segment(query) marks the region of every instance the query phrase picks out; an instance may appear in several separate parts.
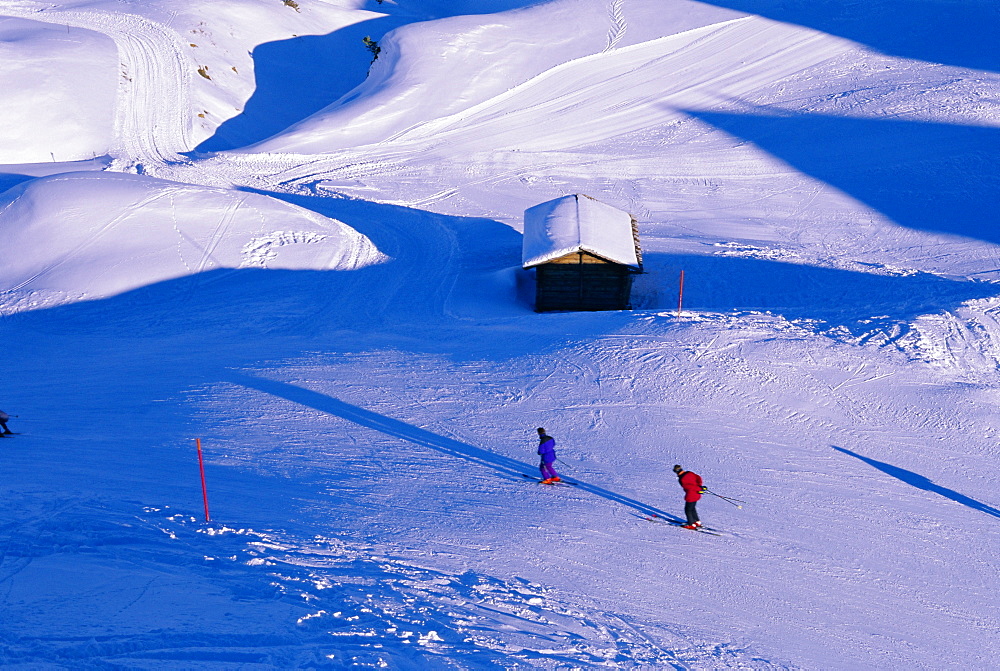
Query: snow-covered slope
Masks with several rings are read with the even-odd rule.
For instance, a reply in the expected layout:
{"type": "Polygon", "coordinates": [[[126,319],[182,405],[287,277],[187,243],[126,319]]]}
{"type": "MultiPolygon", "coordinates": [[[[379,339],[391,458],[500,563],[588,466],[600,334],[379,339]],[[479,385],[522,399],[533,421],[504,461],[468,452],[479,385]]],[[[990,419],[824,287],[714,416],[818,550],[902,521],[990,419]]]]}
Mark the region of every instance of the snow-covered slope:
{"type": "Polygon", "coordinates": [[[106,154],[111,141],[117,66],[113,41],[97,32],[14,18],[2,18],[0,24],[0,87],[4,92],[0,100],[0,149],[3,163],[29,163],[45,161],[74,161],[106,154]]]}
{"type": "MultiPolygon", "coordinates": [[[[317,153],[391,139],[395,142],[427,127],[429,134],[437,135],[439,120],[466,114],[481,104],[494,109],[498,98],[506,99],[510,90],[536,77],[544,80],[547,93],[552,93],[552,82],[561,80],[557,94],[578,85],[556,67],[617,48],[678,33],[738,15],[732,12],[702,8],[693,12],[690,3],[671,3],[665,11],[661,2],[636,1],[638,26],[630,30],[622,14],[621,2],[609,6],[588,0],[558,0],[504,15],[503,21],[467,16],[403,26],[388,35],[365,83],[327,109],[274,138],[250,149],[254,151],[317,153]],[[689,11],[677,11],[680,5],[689,11]]],[[[596,83],[606,79],[602,74],[587,70],[586,78],[596,83]]],[[[519,125],[506,126],[511,133],[519,132],[519,125]]],[[[546,110],[528,110],[536,118],[546,110]]]]}
{"type": "Polygon", "coordinates": [[[0,664],[12,668],[992,669],[1000,636],[995,606],[1000,264],[992,205],[999,195],[1000,88],[991,3],[873,0],[862,5],[798,0],[463,0],[58,1],[0,0],[0,114],[19,130],[0,130],[1,227],[0,330],[6,353],[0,404],[17,434],[0,440],[0,664]],[[645,273],[637,278],[633,312],[534,314],[530,275],[520,271],[524,209],[576,192],[638,216],[645,273]],[[644,518],[680,519],[675,462],[701,474],[712,492],[738,499],[742,508],[708,494],[698,506],[714,537],[644,518]],[[533,483],[537,426],[555,435],[565,486],[533,483]],[[194,438],[202,438],[212,521],[205,522],[194,438]],[[370,73],[366,35],[383,47],[370,73]],[[685,270],[684,307],[678,314],[678,274],[685,270]]]}
{"type": "Polygon", "coordinates": [[[74,297],[101,298],[162,281],[213,270],[253,267],[281,269],[354,270],[385,259],[368,240],[345,224],[258,194],[171,183],[135,175],[80,172],[35,179],[7,192],[0,201],[0,229],[4,234],[9,257],[0,274],[0,280],[10,299],[74,297]]]}

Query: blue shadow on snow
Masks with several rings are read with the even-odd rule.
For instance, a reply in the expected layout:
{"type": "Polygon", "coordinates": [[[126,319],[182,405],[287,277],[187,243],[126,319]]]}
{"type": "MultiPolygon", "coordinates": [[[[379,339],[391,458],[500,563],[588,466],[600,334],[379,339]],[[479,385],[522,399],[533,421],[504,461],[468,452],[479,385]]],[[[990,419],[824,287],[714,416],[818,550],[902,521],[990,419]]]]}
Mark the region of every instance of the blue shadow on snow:
{"type": "MultiPolygon", "coordinates": [[[[876,274],[725,255],[674,255],[652,253],[644,255],[646,270],[672,282],[682,268],[685,272],[684,309],[724,312],[741,311],[763,311],[778,314],[790,320],[816,320],[824,328],[844,327],[854,336],[863,336],[877,330],[889,331],[898,326],[902,327],[920,315],[955,309],[964,301],[1000,295],[1000,284],[981,281],[953,280],[926,273],[903,275],[876,274]]],[[[669,307],[676,306],[677,287],[676,283],[658,288],[669,307]]]]}
{"type": "Polygon", "coordinates": [[[35,179],[33,176],[15,173],[8,173],[0,172],[0,194],[22,183],[35,179]]]}
{"type": "MultiPolygon", "coordinates": [[[[410,443],[440,452],[449,457],[462,459],[510,476],[533,475],[537,467],[426,430],[345,402],[339,399],[283,382],[233,373],[228,377],[228,381],[332,415],[410,443]]],[[[655,514],[673,520],[677,518],[656,508],[597,486],[582,482],[575,478],[579,489],[623,505],[645,514],[655,514]]]]}
{"type": "Polygon", "coordinates": [[[945,487],[936,484],[928,478],[905,469],[861,455],[850,450],[835,446],[830,446],[838,451],[858,459],[877,469],[914,487],[937,494],[975,510],[1000,518],[1000,510],[945,487]]]}
{"type": "Polygon", "coordinates": [[[863,0],[855,3],[842,0],[703,0],[712,5],[763,16],[782,22],[801,25],[862,43],[882,52],[901,57],[977,69],[1000,71],[1000,5],[994,2],[931,0],[863,0]]]}
{"type": "Polygon", "coordinates": [[[378,42],[391,30],[410,23],[461,15],[477,15],[516,9],[538,3],[531,0],[426,0],[377,3],[369,0],[364,8],[382,16],[346,26],[326,35],[299,36],[258,45],[251,54],[254,63],[255,89],[240,114],[222,123],[212,136],[195,148],[194,153],[218,152],[248,146],[283,132],[293,125],[338,101],[366,79],[373,56],[361,40],[367,36],[378,42]]]}
{"type": "Polygon", "coordinates": [[[688,111],[692,116],[726,132],[750,141],[805,174],[826,182],[908,228],[963,236],[1000,244],[1000,231],[995,212],[1000,199],[1000,129],[918,122],[847,118],[816,115],[771,114],[762,109],[760,114],[737,114],[688,111]]]}
{"type": "Polygon", "coordinates": [[[401,20],[385,17],[353,24],[326,35],[297,37],[258,45],[252,53],[256,87],[241,113],[220,125],[214,135],[200,144],[194,152],[211,152],[235,149],[259,142],[284,131],[289,127],[332,104],[365,80],[371,61],[371,54],[362,42],[362,37],[369,36],[377,41],[387,32],[400,24],[401,20]]]}

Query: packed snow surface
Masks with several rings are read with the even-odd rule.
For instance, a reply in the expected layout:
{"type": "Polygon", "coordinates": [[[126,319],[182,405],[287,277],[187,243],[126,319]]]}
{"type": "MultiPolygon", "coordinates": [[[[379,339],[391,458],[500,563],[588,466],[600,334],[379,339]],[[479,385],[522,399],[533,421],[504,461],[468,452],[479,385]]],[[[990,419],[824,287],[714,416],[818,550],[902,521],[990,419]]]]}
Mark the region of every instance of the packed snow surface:
{"type": "Polygon", "coordinates": [[[1000,7],[986,0],[808,0],[212,0],[0,0],[0,328],[6,355],[0,402],[14,434],[0,438],[0,659],[4,668],[251,669],[323,668],[460,669],[999,669],[997,419],[1000,402],[1000,166],[1000,7]],[[632,312],[534,314],[531,272],[521,269],[525,210],[582,193],[638,220],[645,273],[636,277],[632,312]],[[697,506],[712,535],[677,528],[683,497],[671,469],[675,463],[701,474],[710,490],[697,506]],[[563,485],[537,485],[536,427],[555,436],[563,485]],[[209,512],[202,497],[195,438],[202,442],[209,512]]]}

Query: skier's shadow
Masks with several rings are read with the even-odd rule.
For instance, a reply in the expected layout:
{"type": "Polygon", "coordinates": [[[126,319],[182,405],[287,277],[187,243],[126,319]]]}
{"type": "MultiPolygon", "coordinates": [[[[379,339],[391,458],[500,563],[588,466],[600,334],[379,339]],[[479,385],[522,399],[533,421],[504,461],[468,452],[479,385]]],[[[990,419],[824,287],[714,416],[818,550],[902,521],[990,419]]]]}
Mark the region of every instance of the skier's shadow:
{"type": "MultiPolygon", "coordinates": [[[[251,376],[230,374],[229,381],[247,388],[253,389],[336,416],[364,427],[419,445],[490,468],[503,474],[520,478],[524,474],[532,472],[534,466],[464,443],[353,405],[329,396],[287,383],[251,376]]],[[[676,519],[671,515],[652,506],[576,479],[577,488],[629,507],[647,515],[654,514],[670,519],[676,519]]]]}
{"type": "Polygon", "coordinates": [[[936,484],[928,478],[905,469],[883,462],[866,457],[844,448],[832,446],[836,450],[856,458],[910,485],[942,496],[973,509],[995,517],[1000,518],[1000,510],[950,489],[936,484]]]}

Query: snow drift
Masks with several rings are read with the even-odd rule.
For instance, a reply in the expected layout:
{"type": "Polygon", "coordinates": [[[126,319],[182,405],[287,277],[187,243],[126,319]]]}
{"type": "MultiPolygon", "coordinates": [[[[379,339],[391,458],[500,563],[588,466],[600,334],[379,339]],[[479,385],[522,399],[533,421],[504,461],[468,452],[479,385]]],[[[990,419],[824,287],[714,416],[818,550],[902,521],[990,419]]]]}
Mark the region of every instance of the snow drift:
{"type": "Polygon", "coordinates": [[[33,292],[54,295],[100,298],[162,280],[223,268],[351,270],[385,259],[369,240],[345,224],[264,195],[173,183],[137,175],[94,173],[69,173],[30,181],[7,192],[0,201],[0,229],[6,241],[7,260],[0,271],[0,289],[8,295],[33,292]]]}
{"type": "Polygon", "coordinates": [[[97,32],[55,24],[0,16],[0,102],[0,164],[80,160],[107,153],[112,136],[117,73],[117,57],[113,41],[97,32]]]}

